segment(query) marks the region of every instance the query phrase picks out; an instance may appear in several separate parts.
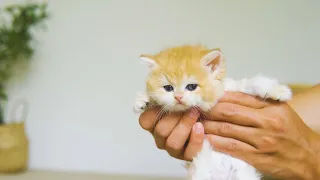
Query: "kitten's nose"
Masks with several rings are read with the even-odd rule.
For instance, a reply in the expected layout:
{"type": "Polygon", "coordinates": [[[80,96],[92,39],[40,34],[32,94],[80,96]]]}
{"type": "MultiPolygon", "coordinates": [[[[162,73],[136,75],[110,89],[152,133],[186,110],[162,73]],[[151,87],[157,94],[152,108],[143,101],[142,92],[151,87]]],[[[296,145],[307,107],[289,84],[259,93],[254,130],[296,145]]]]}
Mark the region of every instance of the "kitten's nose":
{"type": "Polygon", "coordinates": [[[183,96],[175,96],[175,98],[177,101],[181,101],[181,100],[183,96]]]}

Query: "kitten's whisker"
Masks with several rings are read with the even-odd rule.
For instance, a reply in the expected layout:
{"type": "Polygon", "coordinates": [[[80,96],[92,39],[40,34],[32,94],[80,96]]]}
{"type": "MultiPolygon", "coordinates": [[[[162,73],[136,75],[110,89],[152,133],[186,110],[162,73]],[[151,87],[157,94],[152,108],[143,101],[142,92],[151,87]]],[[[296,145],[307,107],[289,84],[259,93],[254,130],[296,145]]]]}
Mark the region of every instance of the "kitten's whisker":
{"type": "Polygon", "coordinates": [[[204,118],[206,119],[210,119],[210,118],[205,112],[200,112],[202,116],[203,115],[204,118]]]}
{"type": "Polygon", "coordinates": [[[164,118],[162,117],[165,115],[165,111],[164,108],[161,108],[161,111],[160,111],[158,119],[164,118]]]}
{"type": "Polygon", "coordinates": [[[161,108],[157,113],[154,119],[154,123],[153,127],[157,126],[156,125],[160,120],[166,113],[165,109],[166,108],[162,107],[161,108]]]}
{"type": "Polygon", "coordinates": [[[160,120],[160,114],[161,116],[162,110],[164,108],[161,107],[159,111],[157,113],[155,117],[155,121],[153,122],[156,122],[159,118],[160,120]]]}
{"type": "Polygon", "coordinates": [[[161,113],[162,107],[156,114],[153,119],[154,123],[154,125],[158,122],[159,114],[161,113]]]}
{"type": "MultiPolygon", "coordinates": [[[[191,110],[195,110],[199,111],[200,110],[196,107],[198,106],[191,106],[191,110]]],[[[200,116],[197,120],[198,123],[200,119],[200,116]]]]}
{"type": "Polygon", "coordinates": [[[209,119],[209,116],[204,112],[197,106],[192,106],[199,111],[201,116],[202,115],[205,117],[203,118],[209,119]]]}

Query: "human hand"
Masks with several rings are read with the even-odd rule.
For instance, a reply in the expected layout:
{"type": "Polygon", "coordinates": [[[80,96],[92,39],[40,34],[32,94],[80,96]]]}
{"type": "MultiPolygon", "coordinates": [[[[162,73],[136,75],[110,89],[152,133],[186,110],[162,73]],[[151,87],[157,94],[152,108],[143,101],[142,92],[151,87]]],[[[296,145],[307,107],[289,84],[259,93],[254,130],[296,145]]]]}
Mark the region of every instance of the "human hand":
{"type": "Polygon", "coordinates": [[[144,129],[150,132],[153,136],[155,140],[156,146],[160,149],[166,150],[170,156],[177,158],[177,159],[190,161],[195,153],[201,150],[202,145],[204,137],[204,129],[201,122],[197,122],[199,116],[199,112],[194,109],[183,114],[176,113],[172,113],[168,114],[163,117],[155,124],[156,118],[160,109],[161,108],[153,108],[155,109],[148,110],[141,114],[139,120],[140,126],[144,129]]]}
{"type": "Polygon", "coordinates": [[[243,160],[252,165],[264,174],[272,176],[276,178],[312,180],[320,178],[320,160],[319,156],[320,148],[320,140],[319,135],[314,132],[304,124],[300,117],[286,103],[274,102],[267,102],[246,94],[227,92],[223,98],[219,102],[207,115],[208,119],[202,120],[207,138],[216,150],[226,153],[243,160]]]}

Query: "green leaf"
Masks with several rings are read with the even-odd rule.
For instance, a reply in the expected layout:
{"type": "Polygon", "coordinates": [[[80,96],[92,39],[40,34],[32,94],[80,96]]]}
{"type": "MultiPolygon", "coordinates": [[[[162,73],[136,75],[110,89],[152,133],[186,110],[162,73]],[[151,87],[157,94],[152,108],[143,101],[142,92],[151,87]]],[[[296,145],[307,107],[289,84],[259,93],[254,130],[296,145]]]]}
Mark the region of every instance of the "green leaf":
{"type": "Polygon", "coordinates": [[[12,76],[14,76],[12,69],[14,69],[15,65],[23,61],[30,60],[35,51],[33,47],[31,47],[31,42],[34,38],[30,32],[31,29],[41,24],[48,18],[47,5],[46,3],[37,3],[29,2],[24,4],[16,4],[5,7],[0,10],[0,15],[11,16],[11,21],[9,25],[5,24],[0,24],[0,99],[6,99],[7,97],[4,88],[12,76]]]}

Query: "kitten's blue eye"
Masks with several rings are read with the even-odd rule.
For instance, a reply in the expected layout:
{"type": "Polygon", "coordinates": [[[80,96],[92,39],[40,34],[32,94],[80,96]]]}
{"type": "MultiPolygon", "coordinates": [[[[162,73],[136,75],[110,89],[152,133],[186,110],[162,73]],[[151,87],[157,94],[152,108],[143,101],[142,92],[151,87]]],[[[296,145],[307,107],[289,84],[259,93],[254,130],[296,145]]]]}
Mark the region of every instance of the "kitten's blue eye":
{"type": "Polygon", "coordinates": [[[168,92],[169,92],[173,91],[173,87],[170,85],[166,85],[162,87],[167,91],[168,92]]]}
{"type": "Polygon", "coordinates": [[[186,89],[190,91],[194,91],[198,86],[197,84],[188,84],[186,87],[186,89]]]}

